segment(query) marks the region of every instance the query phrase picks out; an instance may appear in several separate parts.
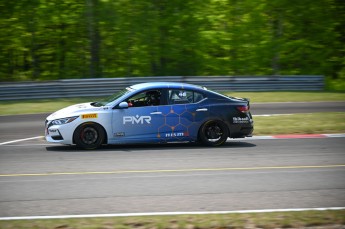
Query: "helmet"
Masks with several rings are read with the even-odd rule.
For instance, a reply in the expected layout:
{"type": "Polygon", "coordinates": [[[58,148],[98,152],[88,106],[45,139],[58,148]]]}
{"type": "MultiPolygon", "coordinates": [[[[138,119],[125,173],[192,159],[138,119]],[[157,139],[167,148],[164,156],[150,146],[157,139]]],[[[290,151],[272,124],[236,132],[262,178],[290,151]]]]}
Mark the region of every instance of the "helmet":
{"type": "Polygon", "coordinates": [[[160,97],[161,95],[160,91],[148,91],[147,93],[146,91],[147,104],[150,105],[159,105],[160,101],[160,97]]]}

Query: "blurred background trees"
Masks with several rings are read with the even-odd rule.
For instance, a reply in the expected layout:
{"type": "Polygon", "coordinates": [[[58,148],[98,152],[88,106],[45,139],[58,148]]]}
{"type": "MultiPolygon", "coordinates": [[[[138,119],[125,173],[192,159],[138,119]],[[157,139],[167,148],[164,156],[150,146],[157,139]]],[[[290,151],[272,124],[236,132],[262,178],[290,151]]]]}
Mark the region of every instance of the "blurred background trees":
{"type": "Polygon", "coordinates": [[[248,0],[143,0],[139,1],[121,0],[20,0],[20,1],[0,1],[0,81],[36,80],[80,78],[139,76],[208,75],[311,75],[316,74],[341,79],[345,77],[345,0],[260,0],[256,1],[248,0]]]}

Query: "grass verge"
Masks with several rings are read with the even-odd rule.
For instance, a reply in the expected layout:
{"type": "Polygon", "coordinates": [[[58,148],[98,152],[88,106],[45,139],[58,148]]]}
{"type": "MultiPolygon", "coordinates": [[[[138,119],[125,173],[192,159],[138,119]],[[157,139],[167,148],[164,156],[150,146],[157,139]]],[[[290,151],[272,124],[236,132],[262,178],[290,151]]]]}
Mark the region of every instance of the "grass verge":
{"type": "Polygon", "coordinates": [[[9,101],[0,101],[0,115],[13,115],[23,114],[46,113],[50,113],[71,105],[84,102],[93,101],[88,98],[63,98],[59,99],[45,99],[31,100],[9,101]]]}
{"type": "MultiPolygon", "coordinates": [[[[241,97],[250,98],[251,103],[266,102],[305,102],[328,101],[345,101],[345,93],[337,92],[227,92],[223,94],[225,94],[237,97],[241,97]]],[[[67,106],[78,103],[101,100],[99,97],[91,98],[85,98],[72,98],[50,99],[25,100],[17,101],[0,101],[0,115],[26,114],[39,113],[48,113],[53,112],[67,106]]]]}
{"type": "Polygon", "coordinates": [[[98,228],[109,229],[115,228],[122,229],[138,228],[143,229],[149,228],[154,229],[176,228],[195,229],[205,229],[212,228],[216,229],[229,228],[235,229],[248,228],[261,228],[265,229],[282,228],[303,228],[307,227],[330,228],[342,228],[345,224],[345,210],[331,210],[327,211],[314,211],[267,213],[230,214],[208,215],[191,215],[167,216],[124,217],[98,218],[62,219],[26,220],[0,221],[0,228],[5,229],[33,228],[38,229],[56,228],[67,229],[77,228],[84,229],[98,228]],[[330,227],[333,226],[338,225],[338,227],[330,227]]]}
{"type": "Polygon", "coordinates": [[[286,134],[305,134],[328,133],[345,133],[345,112],[328,112],[326,113],[319,113],[297,114],[288,115],[270,116],[267,117],[263,116],[253,117],[254,121],[254,135],[263,135],[286,134]]]}
{"type": "Polygon", "coordinates": [[[231,96],[249,98],[252,103],[271,102],[308,102],[331,101],[345,101],[345,93],[341,92],[227,92],[223,93],[231,96]]]}

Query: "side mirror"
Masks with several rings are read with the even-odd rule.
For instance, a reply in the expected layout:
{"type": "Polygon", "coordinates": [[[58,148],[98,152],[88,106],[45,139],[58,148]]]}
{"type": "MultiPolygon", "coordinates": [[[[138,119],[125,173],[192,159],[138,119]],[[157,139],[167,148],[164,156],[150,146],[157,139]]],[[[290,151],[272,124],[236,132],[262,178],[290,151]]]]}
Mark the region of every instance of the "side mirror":
{"type": "Polygon", "coordinates": [[[126,102],[122,102],[117,106],[121,109],[125,109],[129,107],[128,103],[126,102]]]}

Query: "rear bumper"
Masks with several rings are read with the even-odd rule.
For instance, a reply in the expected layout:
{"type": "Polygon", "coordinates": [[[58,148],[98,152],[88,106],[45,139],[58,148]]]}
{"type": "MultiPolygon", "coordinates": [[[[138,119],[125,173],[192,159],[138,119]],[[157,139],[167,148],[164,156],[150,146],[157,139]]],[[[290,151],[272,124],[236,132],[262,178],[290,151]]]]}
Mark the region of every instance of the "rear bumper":
{"type": "Polygon", "coordinates": [[[238,138],[251,137],[253,133],[254,127],[252,126],[242,126],[244,127],[239,127],[241,128],[237,131],[233,132],[230,133],[230,138],[238,138]]]}

